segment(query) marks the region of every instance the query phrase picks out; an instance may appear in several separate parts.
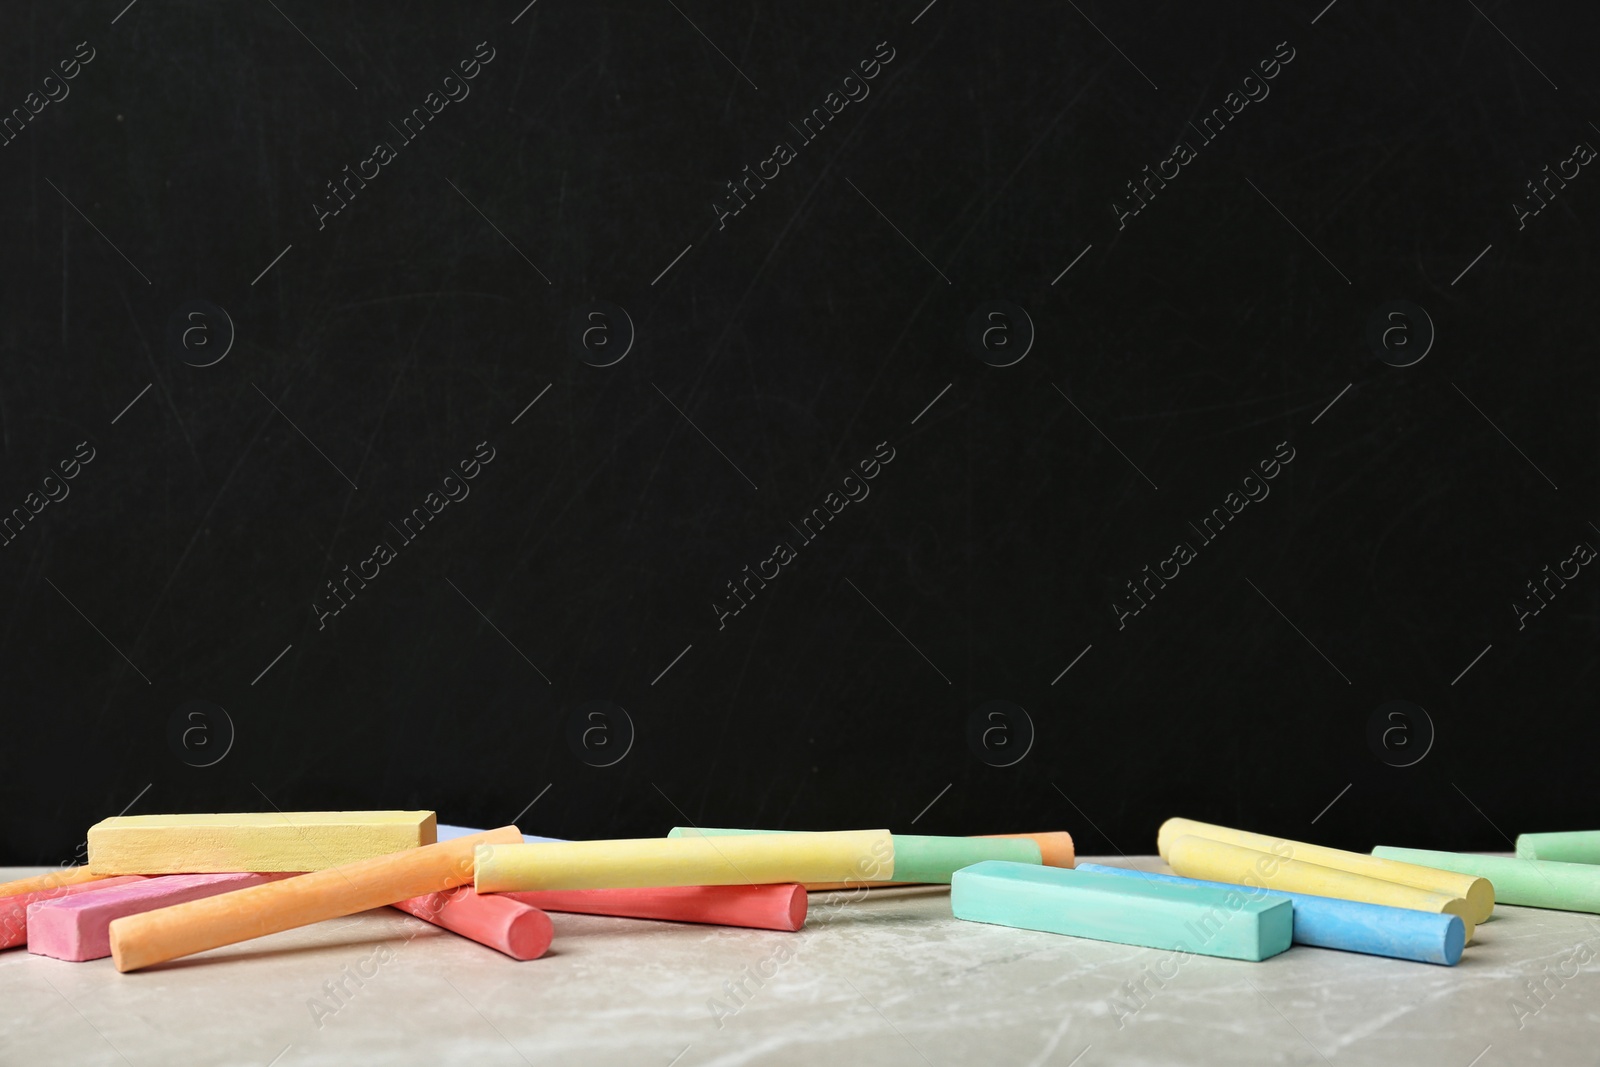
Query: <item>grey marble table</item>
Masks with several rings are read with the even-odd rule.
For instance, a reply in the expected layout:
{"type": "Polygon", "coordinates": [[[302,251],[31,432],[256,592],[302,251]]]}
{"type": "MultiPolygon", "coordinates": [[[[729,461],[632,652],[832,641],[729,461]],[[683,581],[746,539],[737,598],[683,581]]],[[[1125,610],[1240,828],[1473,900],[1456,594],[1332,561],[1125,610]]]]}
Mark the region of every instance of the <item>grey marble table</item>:
{"type": "MultiPolygon", "coordinates": [[[[108,960],[73,965],[11,949],[0,954],[0,1064],[144,1065],[549,1064],[702,1067],[754,1064],[860,1065],[1047,1064],[1402,1064],[1437,1067],[1600,1062],[1600,1003],[1596,1002],[1600,917],[1502,906],[1454,969],[1299,947],[1261,964],[1194,958],[1166,977],[1151,970],[1167,953],[954,920],[943,887],[878,890],[850,903],[833,894],[813,894],[807,928],[794,934],[556,914],[556,941],[542,960],[519,963],[388,908],[225,948],[144,972],[120,976],[108,960]]],[[[0,881],[39,872],[0,869],[0,881]]],[[[1159,860],[1139,858],[1141,868],[1164,870],[1159,860]]]]}

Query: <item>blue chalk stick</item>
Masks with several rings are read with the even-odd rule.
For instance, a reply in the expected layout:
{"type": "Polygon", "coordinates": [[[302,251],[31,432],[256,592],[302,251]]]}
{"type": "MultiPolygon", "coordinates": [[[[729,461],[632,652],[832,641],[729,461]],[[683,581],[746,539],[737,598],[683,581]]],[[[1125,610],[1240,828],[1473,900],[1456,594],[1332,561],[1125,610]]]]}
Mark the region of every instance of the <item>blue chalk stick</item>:
{"type": "Polygon", "coordinates": [[[1460,961],[1465,941],[1464,923],[1457,916],[1274,890],[1253,890],[1242,886],[1082,863],[1076,869],[1130,879],[1219,888],[1247,896],[1290,900],[1293,910],[1293,942],[1299,944],[1450,966],[1460,961]]]}
{"type": "Polygon", "coordinates": [[[1085,871],[1003,861],[982,861],[954,873],[951,900],[953,914],[961,919],[1201,955],[1259,961],[1285,951],[1291,944],[1292,904],[1286,899],[1247,899],[1237,892],[1195,884],[1177,885],[1085,871]]]}
{"type": "MultiPolygon", "coordinates": [[[[436,841],[443,842],[469,835],[484,832],[477,829],[444,824],[437,824],[437,832],[436,841]]],[[[523,834],[524,843],[564,843],[565,839],[560,839],[523,834]]]]}

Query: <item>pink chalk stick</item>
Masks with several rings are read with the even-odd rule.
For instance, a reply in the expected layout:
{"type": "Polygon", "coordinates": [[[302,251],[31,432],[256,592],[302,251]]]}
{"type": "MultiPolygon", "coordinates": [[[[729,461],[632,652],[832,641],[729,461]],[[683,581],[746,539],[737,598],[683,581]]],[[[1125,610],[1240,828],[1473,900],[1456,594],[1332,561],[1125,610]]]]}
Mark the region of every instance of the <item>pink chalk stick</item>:
{"type": "Polygon", "coordinates": [[[781,884],[529,891],[486,895],[505,896],[552,911],[644,919],[712,924],[793,932],[803,928],[809,899],[803,885],[781,884]]]}
{"type": "Polygon", "coordinates": [[[0,949],[24,945],[27,940],[27,922],[28,908],[35,903],[46,902],[146,880],[143,876],[129,875],[78,883],[0,898],[0,949]]]}
{"type": "Polygon", "coordinates": [[[73,896],[31,903],[27,909],[27,945],[30,952],[68,961],[81,962],[110,956],[109,925],[115,919],[292,876],[284,873],[221,873],[147,877],[127,885],[112,885],[124,879],[111,879],[83,886],[86,891],[73,896]]]}
{"type": "Polygon", "coordinates": [[[477,895],[470,884],[453,889],[397,902],[393,907],[499,951],[518,960],[536,959],[546,951],[552,939],[553,929],[550,918],[539,908],[502,894],[477,895]]]}

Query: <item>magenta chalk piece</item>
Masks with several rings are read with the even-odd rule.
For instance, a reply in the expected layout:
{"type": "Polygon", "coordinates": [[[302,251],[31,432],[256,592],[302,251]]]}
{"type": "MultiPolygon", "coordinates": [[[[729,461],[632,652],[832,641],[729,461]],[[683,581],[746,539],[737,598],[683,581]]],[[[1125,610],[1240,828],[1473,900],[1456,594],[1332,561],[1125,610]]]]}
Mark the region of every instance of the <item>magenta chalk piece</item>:
{"type": "Polygon", "coordinates": [[[81,962],[110,956],[109,924],[116,919],[293,876],[287,873],[218,873],[152,877],[30,904],[27,911],[27,947],[33,953],[68,961],[81,962]]]}

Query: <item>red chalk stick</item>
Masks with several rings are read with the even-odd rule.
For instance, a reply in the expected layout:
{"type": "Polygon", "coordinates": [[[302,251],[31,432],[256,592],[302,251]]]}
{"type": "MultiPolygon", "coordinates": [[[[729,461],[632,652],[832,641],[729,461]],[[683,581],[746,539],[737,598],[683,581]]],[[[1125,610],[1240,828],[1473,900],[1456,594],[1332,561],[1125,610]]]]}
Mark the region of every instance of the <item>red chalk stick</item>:
{"type": "Polygon", "coordinates": [[[27,907],[27,947],[33,953],[76,963],[110,956],[109,924],[122,917],[288,877],[289,874],[226,873],[148,877],[126,885],[111,884],[124,879],[111,879],[83,885],[83,891],[70,896],[35,902],[27,907]]]}
{"type": "Polygon", "coordinates": [[[797,884],[763,884],[739,886],[702,886],[577,890],[527,891],[484,895],[509,897],[551,911],[658,920],[700,923],[795,932],[803,927],[808,904],[805,888],[797,884]]]}
{"type": "Polygon", "coordinates": [[[143,881],[143,876],[128,875],[71,884],[0,898],[0,949],[24,945],[27,939],[27,918],[29,905],[127,884],[143,881]]]}
{"type": "Polygon", "coordinates": [[[553,927],[548,915],[532,904],[501,894],[477,895],[469,884],[454,889],[400,901],[392,906],[440,927],[497,950],[517,960],[537,959],[546,951],[553,937],[553,927]]]}

